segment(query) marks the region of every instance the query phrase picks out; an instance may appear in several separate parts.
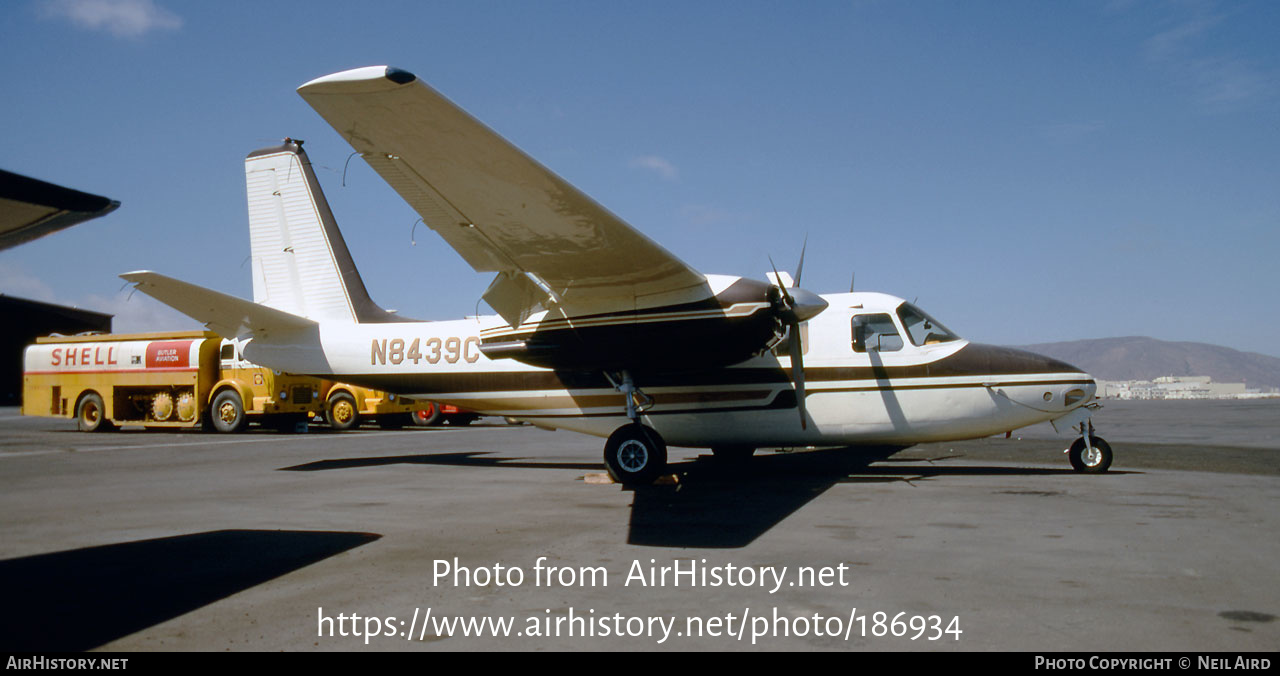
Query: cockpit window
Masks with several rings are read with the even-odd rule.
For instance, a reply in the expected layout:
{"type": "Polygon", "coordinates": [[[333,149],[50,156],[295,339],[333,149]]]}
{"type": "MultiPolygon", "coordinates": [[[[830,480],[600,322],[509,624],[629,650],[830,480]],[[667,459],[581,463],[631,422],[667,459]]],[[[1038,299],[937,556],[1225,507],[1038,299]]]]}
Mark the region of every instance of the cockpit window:
{"type": "Polygon", "coordinates": [[[903,341],[890,315],[886,314],[863,314],[852,317],[852,341],[853,349],[857,352],[866,352],[870,351],[887,352],[902,350],[903,341]]]}
{"type": "Polygon", "coordinates": [[[898,308],[897,313],[912,343],[917,346],[929,345],[959,340],[958,336],[914,305],[904,302],[898,308]]]}

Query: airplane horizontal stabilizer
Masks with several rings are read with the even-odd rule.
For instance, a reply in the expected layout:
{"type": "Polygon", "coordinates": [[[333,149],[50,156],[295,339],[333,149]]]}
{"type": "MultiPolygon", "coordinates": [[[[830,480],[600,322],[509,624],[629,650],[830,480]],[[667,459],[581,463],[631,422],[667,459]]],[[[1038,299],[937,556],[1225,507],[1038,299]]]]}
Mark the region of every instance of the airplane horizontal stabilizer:
{"type": "Polygon", "coordinates": [[[210,330],[226,338],[265,337],[273,333],[284,333],[317,327],[315,321],[149,271],[134,271],[119,276],[134,284],[135,288],[203,323],[210,330]]]}

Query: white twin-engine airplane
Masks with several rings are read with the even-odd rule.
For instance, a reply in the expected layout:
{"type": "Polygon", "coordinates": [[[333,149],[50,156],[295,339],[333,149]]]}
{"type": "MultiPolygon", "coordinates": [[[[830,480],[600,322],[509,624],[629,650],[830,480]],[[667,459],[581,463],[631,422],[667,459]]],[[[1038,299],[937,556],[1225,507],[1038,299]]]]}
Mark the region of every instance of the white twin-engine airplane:
{"type": "Polygon", "coordinates": [[[818,295],[798,288],[788,274],[774,272],[767,281],[700,273],[574,188],[407,71],[379,66],[340,72],[301,85],[299,94],[477,271],[498,273],[482,297],[499,315],[451,321],[413,321],[379,308],[367,292],[299,141],[254,152],[246,158],[254,303],[146,271],[121,275],[142,290],[239,343],[245,359],[288,372],[325,377],[606,438],[604,461],[614,479],[625,484],[648,484],[666,467],[667,445],[712,449],[716,455],[744,458],[760,447],[868,445],[890,446],[985,437],[1045,421],[1080,430],[1069,457],[1077,471],[1104,472],[1112,461],[1109,445],[1091,433],[1096,382],[1077,368],[1040,355],[965,341],[909,302],[876,292],[818,295]]]}

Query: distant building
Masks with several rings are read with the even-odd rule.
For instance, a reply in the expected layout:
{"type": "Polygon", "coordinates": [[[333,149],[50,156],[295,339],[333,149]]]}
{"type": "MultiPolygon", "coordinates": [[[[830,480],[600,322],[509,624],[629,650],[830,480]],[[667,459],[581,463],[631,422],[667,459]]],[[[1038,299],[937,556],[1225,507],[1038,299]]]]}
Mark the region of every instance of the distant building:
{"type": "Polygon", "coordinates": [[[96,332],[109,333],[112,327],[112,315],[25,299],[0,294],[0,319],[11,328],[0,338],[0,405],[17,405],[20,401],[23,377],[23,350],[38,337],[56,333],[68,335],[85,332],[96,332]]]}
{"type": "Polygon", "coordinates": [[[1099,397],[1127,400],[1134,399],[1230,399],[1271,397],[1280,396],[1273,388],[1266,391],[1255,388],[1250,390],[1245,383],[1212,383],[1210,376],[1163,376],[1150,381],[1133,380],[1129,381],[1099,381],[1099,397]]]}

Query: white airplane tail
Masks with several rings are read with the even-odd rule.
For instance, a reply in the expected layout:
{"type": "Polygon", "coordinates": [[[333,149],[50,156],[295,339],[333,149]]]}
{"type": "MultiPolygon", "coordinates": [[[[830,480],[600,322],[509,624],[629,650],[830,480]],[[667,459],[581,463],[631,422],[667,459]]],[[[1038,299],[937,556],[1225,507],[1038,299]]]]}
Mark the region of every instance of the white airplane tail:
{"type": "Polygon", "coordinates": [[[377,306],[367,292],[300,141],[286,139],[283,145],[253,152],[245,160],[254,302],[311,320],[362,323],[407,321],[377,306]]]}

